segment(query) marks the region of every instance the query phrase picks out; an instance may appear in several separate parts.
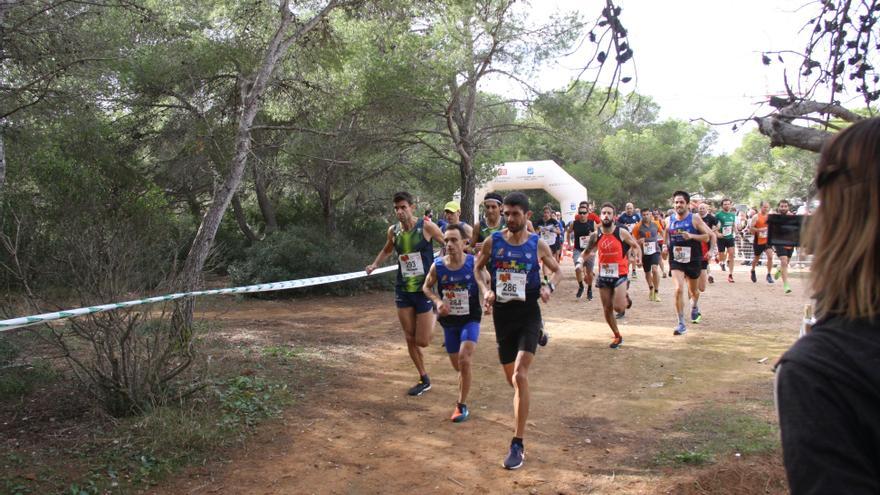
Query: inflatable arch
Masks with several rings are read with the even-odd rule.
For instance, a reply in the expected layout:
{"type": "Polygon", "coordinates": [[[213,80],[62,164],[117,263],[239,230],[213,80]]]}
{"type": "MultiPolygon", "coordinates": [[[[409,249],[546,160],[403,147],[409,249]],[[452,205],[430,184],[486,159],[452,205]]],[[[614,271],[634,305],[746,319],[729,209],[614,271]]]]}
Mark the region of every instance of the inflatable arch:
{"type": "MultiPolygon", "coordinates": [[[[501,163],[495,166],[494,178],[475,191],[475,204],[474,219],[479,218],[479,207],[487,193],[498,190],[511,190],[544,189],[559,202],[563,220],[568,223],[573,220],[577,210],[578,202],[588,200],[586,188],[561,168],[558,164],[551,160],[542,161],[514,162],[501,163]]],[[[540,211],[536,211],[533,215],[533,219],[540,218],[540,211]]],[[[533,211],[538,207],[532,206],[533,211]]]]}

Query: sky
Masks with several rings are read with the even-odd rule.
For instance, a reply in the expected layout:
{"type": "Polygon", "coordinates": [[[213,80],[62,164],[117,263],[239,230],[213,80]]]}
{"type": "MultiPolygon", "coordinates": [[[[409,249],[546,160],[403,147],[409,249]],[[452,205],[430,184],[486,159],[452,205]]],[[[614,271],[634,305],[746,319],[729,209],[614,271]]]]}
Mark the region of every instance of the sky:
{"type": "MultiPolygon", "coordinates": [[[[761,52],[776,50],[802,50],[807,40],[800,31],[815,9],[811,2],[791,0],[617,0],[616,4],[622,8],[621,20],[626,29],[634,55],[635,83],[620,86],[653,98],[661,106],[661,117],[688,120],[702,118],[712,122],[724,122],[770,112],[759,104],[770,95],[784,93],[782,64],[762,65],[761,52]]],[[[588,43],[582,50],[541,70],[532,83],[544,90],[557,89],[573,78],[592,52],[592,45],[588,43]]],[[[605,2],[601,0],[534,0],[528,10],[531,20],[539,22],[555,11],[579,10],[590,22],[597,18],[605,2]]],[[[719,134],[713,153],[730,153],[738,147],[743,137],[756,124],[748,123],[737,132],[731,130],[733,123],[713,127],[719,134]]],[[[787,63],[796,70],[795,57],[783,55],[787,63]]]]}

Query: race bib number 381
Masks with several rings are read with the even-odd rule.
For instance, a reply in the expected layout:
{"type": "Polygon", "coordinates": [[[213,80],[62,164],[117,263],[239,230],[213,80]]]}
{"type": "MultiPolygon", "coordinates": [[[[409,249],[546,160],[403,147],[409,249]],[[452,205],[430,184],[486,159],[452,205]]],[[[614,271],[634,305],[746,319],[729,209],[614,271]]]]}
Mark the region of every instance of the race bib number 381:
{"type": "Polygon", "coordinates": [[[425,274],[424,267],[420,253],[407,253],[399,256],[398,260],[401,271],[403,277],[410,278],[420,276],[425,274]]]}
{"type": "Polygon", "coordinates": [[[496,298],[498,302],[521,301],[525,301],[526,275],[527,274],[504,270],[498,270],[496,274],[496,298]]]}

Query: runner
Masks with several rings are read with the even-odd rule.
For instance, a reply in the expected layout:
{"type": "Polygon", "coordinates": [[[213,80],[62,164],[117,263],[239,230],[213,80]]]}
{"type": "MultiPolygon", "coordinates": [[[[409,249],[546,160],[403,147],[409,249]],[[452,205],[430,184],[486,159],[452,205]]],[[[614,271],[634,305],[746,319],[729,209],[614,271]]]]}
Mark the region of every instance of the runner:
{"type": "Polygon", "coordinates": [[[475,253],[479,253],[483,241],[491,236],[491,234],[504,229],[506,225],[504,219],[501,214],[501,208],[503,199],[501,195],[494,192],[487,193],[483,201],[484,213],[484,217],[479,224],[479,229],[473,229],[471,244],[475,253]]]}
{"type": "MultiPolygon", "coordinates": [[[[553,214],[552,208],[548,205],[543,208],[543,213],[542,218],[532,224],[541,238],[550,248],[555,259],[556,258],[561,246],[560,240],[563,232],[553,214]]],[[[542,271],[545,279],[547,278],[547,270],[545,267],[542,271]]]]}
{"type": "MultiPolygon", "coordinates": [[[[788,279],[788,272],[790,260],[793,254],[794,248],[788,246],[774,245],[773,249],[780,261],[780,265],[774,273],[774,279],[778,279],[782,276],[784,292],[787,294],[792,292],[788,279]]],[[[784,199],[778,203],[777,214],[782,215],[792,215],[790,208],[790,203],[784,199]]]]}
{"type": "Polygon", "coordinates": [[[636,225],[633,231],[633,236],[642,248],[642,265],[646,276],[646,280],[649,290],[649,301],[660,302],[659,294],[661,249],[660,242],[663,233],[663,229],[660,223],[654,219],[652,211],[647,207],[642,210],[642,221],[636,225]]]}
{"type": "Polygon", "coordinates": [[[432,303],[422,292],[426,271],[433,259],[432,240],[443,243],[443,236],[438,226],[421,218],[417,220],[413,215],[415,211],[412,196],[407,192],[398,192],[393,197],[394,210],[399,222],[388,228],[386,243],[373,262],[365,268],[368,275],[395,250],[398,256],[398,265],[395,295],[398,317],[405,336],[409,354],[419,374],[419,382],[408,390],[408,395],[419,396],[431,389],[431,383],[426,371],[421,347],[427,347],[430,343],[435,317],[432,303]]]}
{"type": "Polygon", "coordinates": [[[737,214],[736,210],[732,209],[732,201],[727,197],[722,200],[722,210],[716,214],[721,234],[717,241],[718,246],[718,250],[721,255],[722,270],[728,270],[728,282],[734,283],[735,234],[736,232],[737,214]]]}
{"type": "Polygon", "coordinates": [[[565,253],[564,239],[565,237],[564,233],[566,232],[567,228],[566,224],[562,219],[562,215],[560,211],[556,211],[554,214],[554,218],[555,218],[560,228],[561,234],[557,238],[557,244],[560,246],[556,253],[557,261],[560,262],[565,253]]]}
{"type": "Polygon", "coordinates": [[[507,224],[507,230],[494,233],[483,244],[475,266],[476,279],[483,294],[484,308],[487,314],[492,313],[497,340],[499,356],[507,381],[514,389],[514,405],[515,428],[509,452],[503,463],[505,469],[517,469],[523,464],[524,454],[523,440],[530,402],[528,371],[534,360],[541,328],[541,311],[537,300],[548,302],[561,276],[559,266],[548,245],[536,235],[530,233],[524,228],[530,214],[528,196],[519,192],[513,192],[504,197],[503,208],[507,224]],[[552,273],[550,280],[542,285],[538,263],[539,259],[552,273]],[[491,287],[484,282],[487,276],[491,277],[491,287]]]}
{"type": "Polygon", "coordinates": [[[687,331],[684,319],[684,297],[685,285],[693,303],[691,311],[691,320],[695,322],[699,320],[699,292],[698,283],[701,273],[701,257],[702,247],[700,243],[709,240],[710,232],[708,228],[699,216],[689,212],[688,207],[690,200],[689,193],[682,191],[676,191],[673,196],[674,210],[668,218],[668,223],[666,231],[667,244],[671,259],[670,260],[671,275],[673,279],[675,295],[674,305],[678,320],[678,324],[675,329],[673,335],[684,335],[687,331]]]}
{"type": "Polygon", "coordinates": [[[463,252],[466,246],[463,227],[458,224],[450,224],[444,234],[444,243],[446,255],[436,258],[426,277],[422,289],[424,293],[433,303],[439,315],[439,321],[445,334],[445,346],[453,367],[459,374],[459,396],[451,420],[456,423],[465,421],[470,417],[466,402],[472,379],[471,365],[479,335],[482,312],[480,305],[478,287],[474,279],[474,256],[463,252]],[[441,297],[434,291],[434,286],[438,286],[441,297]]]}
{"type": "MultiPolygon", "coordinates": [[[[641,217],[639,213],[631,202],[625,204],[625,211],[618,216],[617,221],[618,225],[627,229],[631,233],[637,223],[641,222],[641,217]]],[[[637,273],[634,265],[629,270],[632,279],[637,279],[637,273]]]]}
{"type": "Polygon", "coordinates": [[[641,264],[639,245],[629,231],[614,223],[615,209],[611,203],[604,203],[600,209],[601,226],[598,231],[592,233],[581,256],[584,263],[594,249],[598,251],[599,274],[596,285],[599,289],[605,319],[614,335],[610,348],[617,349],[622,345],[623,339],[619,331],[617,323],[618,315],[622,315],[631,303],[627,291],[628,271],[631,260],[629,254],[635,259],[634,264],[641,264]]]}
{"type": "Polygon", "coordinates": [[[715,216],[711,214],[708,203],[701,203],[698,208],[699,215],[703,221],[710,230],[710,241],[701,243],[703,255],[703,259],[701,263],[702,268],[699,286],[700,292],[705,292],[707,283],[714,283],[713,277],[709,274],[710,270],[710,260],[718,253],[717,242],[717,236],[718,222],[715,216]]]}
{"type": "Polygon", "coordinates": [[[468,224],[460,220],[461,210],[460,204],[455,201],[448,201],[444,207],[444,216],[447,223],[441,227],[441,232],[444,232],[448,225],[455,224],[461,225],[466,236],[465,238],[468,242],[472,237],[472,227],[468,224]]]}
{"type": "Polygon", "coordinates": [[[587,298],[590,302],[593,298],[592,291],[593,269],[594,257],[591,255],[587,257],[586,261],[582,261],[580,256],[586,245],[590,235],[596,230],[596,224],[602,220],[594,220],[595,214],[589,212],[589,205],[587,201],[581,201],[578,208],[578,214],[574,220],[569,224],[566,230],[566,234],[570,240],[573,250],[572,255],[575,266],[575,271],[578,284],[578,290],[575,298],[580,299],[583,294],[585,281],[587,288],[587,298]]]}
{"type": "Polygon", "coordinates": [[[751,281],[756,284],[757,280],[755,271],[760,259],[762,252],[767,257],[767,272],[766,277],[767,283],[775,283],[771,275],[773,260],[773,252],[768,243],[768,228],[767,217],[770,207],[769,202],[762,201],[760,207],[760,211],[751,218],[749,225],[749,230],[754,236],[754,255],[751,264],[751,281]]]}

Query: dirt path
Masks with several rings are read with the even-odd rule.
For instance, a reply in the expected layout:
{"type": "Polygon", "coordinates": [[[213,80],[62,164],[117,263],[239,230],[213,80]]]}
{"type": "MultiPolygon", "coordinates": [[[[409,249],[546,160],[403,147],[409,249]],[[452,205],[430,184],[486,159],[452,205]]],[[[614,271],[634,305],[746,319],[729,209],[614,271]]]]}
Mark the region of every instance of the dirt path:
{"type": "Polygon", "coordinates": [[[771,362],[795,340],[805,298],[803,279],[793,279],[794,293],[783,297],[781,284],[750,283],[742,266],[736,285],[722,281],[711,286],[701,305],[705,321],[690,326],[686,337],[672,337],[671,280],[661,280],[662,303],[648,302],[643,273],[633,284],[634,304],[621,328],[625,341],[622,350],[609,350],[610,332],[602,319],[598,299],[590,303],[574,301],[574,279],[567,263],[565,283],[543,313],[552,338],[548,347],[540,349],[531,373],[532,407],[526,439],[527,457],[523,469],[510,473],[499,467],[512,435],[512,393],[498,365],[491,319],[485,320],[475,360],[474,384],[469,401],[473,419],[459,425],[448,421],[456,396],[457,379],[441,346],[442,334],[438,327],[425,357],[434,388],[422,397],[410,398],[404,394],[416,377],[396,322],[391,293],[348,298],[319,298],[303,301],[238,303],[228,312],[212,314],[234,338],[302,346],[318,353],[329,371],[316,385],[301,391],[300,399],[279,421],[267,426],[227,462],[188,470],[155,493],[333,493],[693,493],[700,479],[724,480],[725,473],[747,472],[762,477],[770,463],[778,479],[778,456],[724,458],[706,468],[658,467],[653,459],[680,434],[670,426],[690,411],[719,405],[767,411],[771,393],[771,362]]]}

